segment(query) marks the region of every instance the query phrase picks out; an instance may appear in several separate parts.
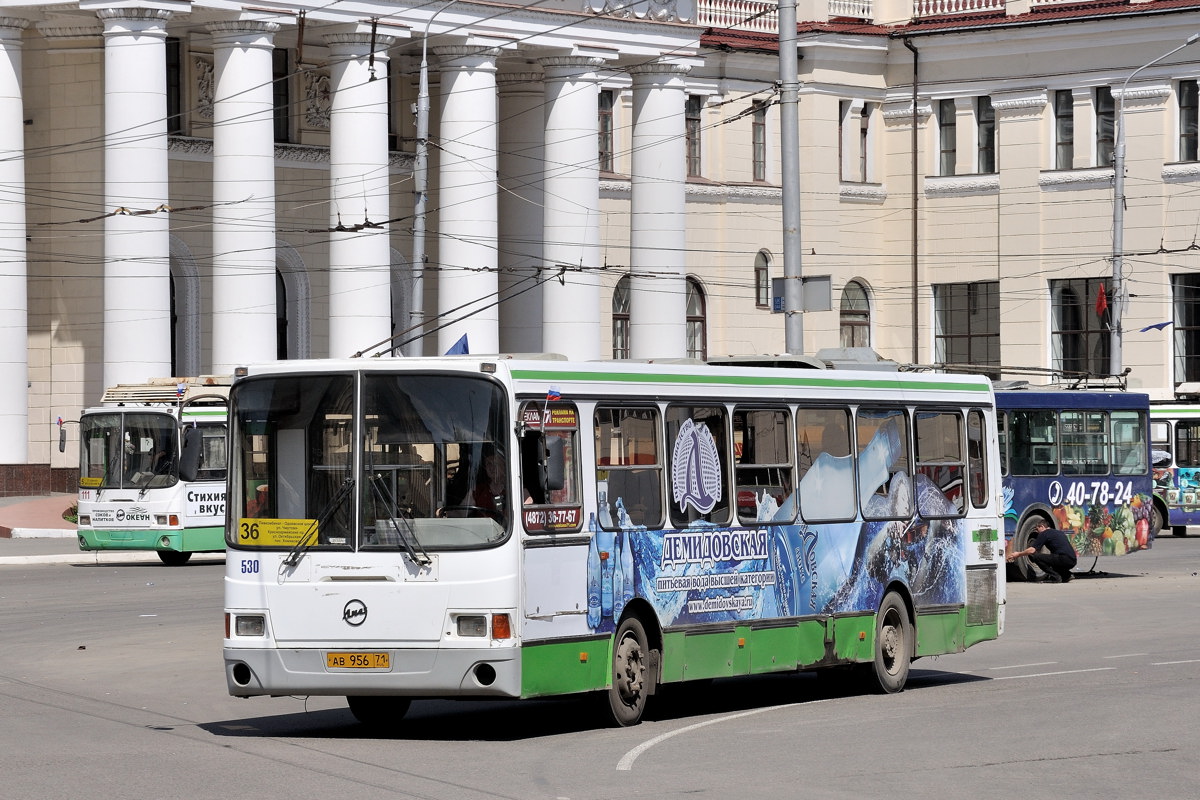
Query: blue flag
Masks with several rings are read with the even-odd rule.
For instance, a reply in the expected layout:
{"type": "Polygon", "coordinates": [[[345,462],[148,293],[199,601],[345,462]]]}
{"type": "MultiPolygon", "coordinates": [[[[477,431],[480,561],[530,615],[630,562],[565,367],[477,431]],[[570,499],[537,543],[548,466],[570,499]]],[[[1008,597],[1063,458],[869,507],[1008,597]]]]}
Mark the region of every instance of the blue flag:
{"type": "Polygon", "coordinates": [[[462,355],[469,354],[468,343],[468,334],[463,334],[447,352],[445,355],[462,355]]]}

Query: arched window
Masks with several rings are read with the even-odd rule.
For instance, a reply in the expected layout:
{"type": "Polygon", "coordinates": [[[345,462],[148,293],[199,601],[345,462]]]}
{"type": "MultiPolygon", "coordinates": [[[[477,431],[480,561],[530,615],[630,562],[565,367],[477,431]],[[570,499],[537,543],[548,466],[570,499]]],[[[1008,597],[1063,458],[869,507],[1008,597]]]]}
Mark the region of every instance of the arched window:
{"type": "Polygon", "coordinates": [[[307,272],[303,261],[295,249],[284,241],[276,240],[276,278],[277,353],[279,358],[304,359],[310,356],[309,330],[310,326],[310,301],[311,291],[307,272]]]}
{"type": "Polygon", "coordinates": [[[614,288],[612,303],[612,358],[617,359],[629,358],[630,349],[630,307],[629,288],[630,280],[628,276],[622,276],[614,288]]]}
{"type": "Polygon", "coordinates": [[[864,286],[856,281],[849,281],[843,290],[840,308],[840,342],[842,347],[870,347],[870,310],[868,294],[864,286]]]}
{"type": "Polygon", "coordinates": [[[755,298],[756,306],[760,308],[769,308],[771,304],[770,263],[770,257],[766,250],[760,250],[755,257],[754,275],[755,287],[755,298]]]}
{"type": "Polygon", "coordinates": [[[703,360],[707,358],[706,325],[706,303],[703,289],[699,281],[691,277],[687,277],[686,319],[686,356],[703,360]]]}

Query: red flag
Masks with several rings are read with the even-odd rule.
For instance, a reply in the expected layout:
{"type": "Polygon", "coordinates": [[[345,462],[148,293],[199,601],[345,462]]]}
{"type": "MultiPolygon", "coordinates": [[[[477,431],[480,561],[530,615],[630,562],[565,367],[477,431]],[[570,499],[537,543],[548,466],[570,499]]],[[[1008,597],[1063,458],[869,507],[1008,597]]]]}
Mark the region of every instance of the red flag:
{"type": "Polygon", "coordinates": [[[1096,312],[1098,317],[1103,317],[1105,311],[1108,307],[1104,285],[1102,282],[1099,286],[1095,307],[1096,312]]]}

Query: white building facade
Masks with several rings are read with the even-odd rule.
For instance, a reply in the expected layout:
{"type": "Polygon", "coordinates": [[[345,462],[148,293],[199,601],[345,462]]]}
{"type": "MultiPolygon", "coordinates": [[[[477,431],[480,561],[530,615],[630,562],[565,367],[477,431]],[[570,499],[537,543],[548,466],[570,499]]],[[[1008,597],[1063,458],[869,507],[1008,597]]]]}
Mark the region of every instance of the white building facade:
{"type": "MultiPolygon", "coordinates": [[[[783,316],[773,312],[772,280],[783,277],[775,4],[744,0],[500,3],[300,2],[243,6],[221,1],[0,2],[0,240],[0,494],[72,491],[77,463],[72,420],[110,385],[173,375],[227,374],[239,364],[278,358],[440,354],[465,341],[471,353],[551,351],[577,358],[667,358],[783,351],[783,316]],[[418,141],[420,108],[428,103],[428,140],[418,141]],[[65,453],[56,449],[60,417],[69,435],[65,453]]],[[[1200,43],[1130,75],[1200,30],[1200,8],[1171,0],[1091,9],[972,0],[804,0],[799,8],[802,273],[805,281],[804,350],[861,345],[905,364],[971,364],[1001,375],[1025,366],[1064,373],[1106,371],[1112,362],[1114,310],[1120,302],[1121,348],[1129,386],[1170,398],[1179,384],[1200,380],[1200,280],[1195,278],[1200,209],[1195,110],[1200,43]],[[1113,126],[1121,117],[1128,140],[1120,287],[1113,284],[1113,126]]]]}

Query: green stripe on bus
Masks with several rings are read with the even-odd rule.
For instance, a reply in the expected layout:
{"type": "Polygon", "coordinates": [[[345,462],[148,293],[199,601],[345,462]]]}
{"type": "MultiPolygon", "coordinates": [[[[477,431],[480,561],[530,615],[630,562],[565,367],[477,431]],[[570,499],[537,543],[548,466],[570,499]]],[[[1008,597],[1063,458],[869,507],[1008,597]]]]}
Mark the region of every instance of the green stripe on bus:
{"type": "Polygon", "coordinates": [[[843,388],[933,391],[964,391],[986,393],[990,389],[986,383],[965,383],[950,381],[924,382],[900,379],[894,380],[850,379],[830,377],[743,376],[723,374],[715,371],[713,375],[610,372],[570,372],[546,370],[512,370],[512,377],[518,380],[564,382],[605,382],[668,385],[674,384],[689,385],[712,384],[716,385],[753,387],[768,386],[818,388],[843,388]]]}
{"type": "Polygon", "coordinates": [[[611,636],[590,640],[573,640],[566,642],[543,642],[523,645],[521,649],[521,695],[526,698],[591,691],[608,688],[611,678],[611,636]]]}
{"type": "Polygon", "coordinates": [[[997,529],[993,528],[986,528],[979,530],[974,530],[971,532],[972,542],[975,543],[990,541],[998,541],[999,537],[999,533],[997,529]]]}

